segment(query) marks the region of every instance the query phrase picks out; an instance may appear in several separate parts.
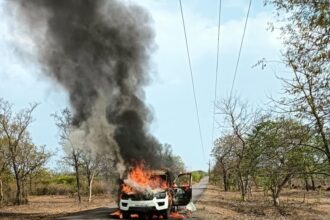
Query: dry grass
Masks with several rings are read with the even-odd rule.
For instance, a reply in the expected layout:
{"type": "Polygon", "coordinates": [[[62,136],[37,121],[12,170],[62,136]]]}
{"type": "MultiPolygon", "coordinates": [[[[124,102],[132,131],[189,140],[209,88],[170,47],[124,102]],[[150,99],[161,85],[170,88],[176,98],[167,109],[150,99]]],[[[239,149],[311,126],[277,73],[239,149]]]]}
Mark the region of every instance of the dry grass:
{"type": "Polygon", "coordinates": [[[0,219],[36,219],[53,218],[57,216],[63,216],[72,213],[80,211],[102,207],[111,206],[115,205],[114,201],[110,195],[94,196],[90,205],[88,202],[88,198],[84,197],[83,196],[81,204],[78,203],[77,198],[66,196],[29,196],[29,204],[18,206],[9,206],[0,208],[0,219]]]}
{"type": "Polygon", "coordinates": [[[330,192],[307,192],[300,190],[285,190],[280,198],[281,200],[281,206],[275,209],[272,205],[272,201],[270,196],[264,195],[263,191],[259,191],[253,192],[246,202],[241,202],[239,192],[224,192],[217,187],[210,184],[207,189],[199,201],[196,205],[198,211],[194,213],[194,217],[200,219],[281,219],[301,219],[299,220],[308,219],[330,219],[330,192]]]}
{"type": "MultiPolygon", "coordinates": [[[[281,207],[277,209],[272,206],[272,202],[270,196],[265,196],[262,191],[253,192],[251,197],[245,202],[240,201],[240,196],[239,192],[224,192],[218,187],[209,184],[207,189],[201,198],[196,204],[197,210],[192,217],[196,219],[260,219],[297,219],[301,220],[308,219],[330,219],[330,192],[305,192],[301,190],[286,190],[282,193],[281,200],[281,207]]],[[[31,196],[29,204],[20,206],[8,206],[0,209],[0,219],[49,219],[60,216],[64,216],[75,212],[109,206],[116,207],[113,197],[106,195],[94,197],[92,203],[88,204],[87,198],[84,197],[81,204],[78,203],[76,198],[65,196],[31,196]]]]}

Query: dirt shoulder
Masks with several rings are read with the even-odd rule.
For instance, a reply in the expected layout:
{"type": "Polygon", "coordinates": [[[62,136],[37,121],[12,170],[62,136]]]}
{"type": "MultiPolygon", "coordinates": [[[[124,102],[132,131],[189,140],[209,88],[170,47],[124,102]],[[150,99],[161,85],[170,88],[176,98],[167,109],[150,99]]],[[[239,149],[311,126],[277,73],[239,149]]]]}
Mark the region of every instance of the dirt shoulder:
{"type": "Polygon", "coordinates": [[[67,196],[29,196],[29,204],[18,206],[7,206],[0,209],[0,219],[49,219],[62,216],[81,211],[114,205],[115,203],[111,196],[105,195],[101,196],[95,196],[90,204],[88,203],[88,199],[84,197],[82,198],[82,202],[83,203],[79,204],[76,198],[71,197],[67,196]]]}
{"type": "MultiPolygon", "coordinates": [[[[301,220],[306,219],[330,219],[330,192],[307,192],[300,190],[285,190],[282,195],[281,200],[281,206],[278,210],[272,206],[272,202],[270,196],[265,195],[262,190],[255,190],[246,202],[241,202],[239,192],[225,192],[218,187],[213,185],[209,185],[201,197],[195,204],[198,210],[193,215],[194,219],[212,220],[217,219],[297,219],[301,220]]],[[[0,219],[51,219],[57,217],[65,216],[76,212],[103,207],[111,206],[115,207],[115,203],[111,196],[104,195],[94,197],[92,203],[88,204],[87,198],[83,197],[83,201],[80,205],[76,199],[68,196],[31,196],[29,204],[20,206],[9,206],[0,208],[0,219]]]]}
{"type": "Polygon", "coordinates": [[[282,194],[280,208],[273,208],[270,196],[268,196],[261,190],[255,190],[246,202],[241,202],[239,192],[225,192],[217,186],[210,185],[196,204],[197,210],[193,216],[198,219],[213,219],[285,219],[330,219],[330,192],[307,192],[300,190],[285,190],[282,194]]]}

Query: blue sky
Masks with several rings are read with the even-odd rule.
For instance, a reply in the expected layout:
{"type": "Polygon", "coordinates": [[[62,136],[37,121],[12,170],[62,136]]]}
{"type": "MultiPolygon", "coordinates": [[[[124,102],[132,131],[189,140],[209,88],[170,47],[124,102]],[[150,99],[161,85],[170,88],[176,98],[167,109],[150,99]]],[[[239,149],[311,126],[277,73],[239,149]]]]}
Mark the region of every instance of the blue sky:
{"type": "MultiPolygon", "coordinates": [[[[127,4],[137,3],[148,10],[151,15],[156,34],[157,50],[152,54],[151,67],[152,82],[146,88],[146,102],[154,114],[154,120],[149,130],[163,143],[172,144],[174,153],[182,157],[188,169],[206,169],[212,147],[212,121],[216,56],[217,32],[218,0],[182,0],[190,49],[193,72],[195,79],[196,92],[200,115],[201,126],[205,150],[205,159],[203,159],[199,136],[186,52],[178,0],[129,0],[127,4]]],[[[58,144],[58,133],[51,114],[69,106],[67,95],[60,85],[55,85],[41,74],[40,68],[33,58],[22,60],[15,49],[17,45],[23,46],[27,53],[35,53],[33,45],[23,31],[18,31],[14,22],[10,18],[10,12],[5,8],[6,0],[0,0],[0,12],[3,16],[0,26],[0,96],[14,104],[14,109],[20,109],[33,102],[41,103],[34,114],[35,120],[29,129],[35,142],[40,145],[45,144],[50,149],[59,153],[57,157],[52,159],[48,166],[53,166],[61,155],[61,148],[58,144]]],[[[283,71],[283,67],[273,66],[264,70],[251,67],[259,60],[264,57],[270,60],[280,60],[281,41],[277,31],[273,32],[266,30],[268,22],[272,22],[274,18],[271,7],[263,7],[263,0],[254,0],[252,5],[234,91],[244,100],[255,106],[264,106],[268,100],[267,96],[278,96],[281,88],[280,83],[275,77],[274,72],[283,71]]],[[[222,0],[223,4],[220,43],[218,98],[225,97],[229,94],[249,0],[222,0]]],[[[215,129],[215,137],[220,133],[219,129],[215,129]]],[[[222,119],[216,118],[220,123],[222,119]]]]}

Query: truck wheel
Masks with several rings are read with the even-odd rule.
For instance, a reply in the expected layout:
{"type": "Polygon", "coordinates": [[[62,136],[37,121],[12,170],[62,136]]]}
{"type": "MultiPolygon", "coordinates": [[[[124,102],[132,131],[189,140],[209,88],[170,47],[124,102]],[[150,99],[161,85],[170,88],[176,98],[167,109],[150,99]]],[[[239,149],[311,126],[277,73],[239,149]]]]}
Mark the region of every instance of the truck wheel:
{"type": "Polygon", "coordinates": [[[138,213],[138,217],[139,215],[138,219],[148,219],[146,217],[148,216],[144,213],[138,213]]]}
{"type": "Polygon", "coordinates": [[[170,215],[171,209],[170,207],[162,213],[163,220],[164,219],[168,219],[170,215]]]}
{"type": "Polygon", "coordinates": [[[131,213],[127,211],[123,211],[122,213],[123,219],[130,219],[131,217],[131,213]]]}

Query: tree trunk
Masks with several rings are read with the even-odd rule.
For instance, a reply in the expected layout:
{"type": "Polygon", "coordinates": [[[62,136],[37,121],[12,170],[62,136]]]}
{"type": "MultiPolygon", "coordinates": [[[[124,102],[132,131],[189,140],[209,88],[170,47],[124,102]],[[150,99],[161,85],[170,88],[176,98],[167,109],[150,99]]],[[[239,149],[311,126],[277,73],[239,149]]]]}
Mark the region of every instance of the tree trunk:
{"type": "Polygon", "coordinates": [[[15,177],[16,181],[16,199],[15,203],[18,205],[21,205],[22,203],[22,195],[21,182],[20,184],[21,180],[20,182],[19,177],[15,177]]]}
{"type": "Polygon", "coordinates": [[[309,187],[308,178],[304,175],[305,189],[307,191],[309,191],[309,187]]]}
{"type": "Polygon", "coordinates": [[[274,196],[276,197],[273,197],[274,206],[278,207],[280,205],[280,201],[278,196],[274,196]]]}
{"type": "Polygon", "coordinates": [[[244,189],[244,187],[242,184],[241,189],[241,195],[242,201],[246,201],[246,193],[244,189]]]}
{"type": "Polygon", "coordinates": [[[240,181],[238,177],[236,179],[236,189],[237,191],[241,191],[240,181]]]}
{"type": "Polygon", "coordinates": [[[315,183],[312,173],[310,176],[312,184],[312,190],[315,191],[316,190],[315,183]]]}
{"type": "Polygon", "coordinates": [[[272,186],[271,188],[273,203],[274,206],[277,207],[280,205],[279,195],[280,191],[280,189],[276,187],[273,188],[272,186]]]}
{"type": "Polygon", "coordinates": [[[292,182],[291,178],[288,182],[290,190],[291,188],[292,190],[292,182]]]}
{"type": "Polygon", "coordinates": [[[94,174],[94,171],[90,179],[89,186],[89,201],[88,199],[89,203],[91,203],[92,193],[92,186],[95,172],[94,174]]]}
{"type": "Polygon", "coordinates": [[[3,183],[1,177],[0,179],[0,207],[2,207],[3,203],[4,196],[3,193],[3,183]]]}
{"type": "Polygon", "coordinates": [[[239,183],[241,194],[242,201],[246,201],[246,193],[245,184],[241,175],[242,174],[239,174],[238,179],[239,179],[239,183]]]}
{"type": "Polygon", "coordinates": [[[252,197],[252,189],[251,182],[248,177],[245,182],[245,191],[247,196],[248,194],[248,198],[252,197]]]}
{"type": "Polygon", "coordinates": [[[79,172],[79,165],[77,161],[75,159],[75,170],[76,178],[77,190],[77,194],[79,203],[81,203],[80,187],[80,183],[79,172]]]}
{"type": "Polygon", "coordinates": [[[270,188],[272,192],[272,195],[274,206],[278,207],[280,204],[279,196],[281,191],[286,183],[291,179],[292,174],[287,174],[281,183],[281,184],[278,185],[273,182],[271,187],[270,188]]]}
{"type": "Polygon", "coordinates": [[[15,182],[16,180],[16,195],[15,204],[17,205],[21,205],[22,203],[22,193],[21,180],[19,176],[19,174],[17,170],[16,164],[14,164],[15,182]]]}
{"type": "Polygon", "coordinates": [[[224,169],[223,171],[223,177],[224,191],[228,192],[226,191],[230,190],[228,188],[228,182],[227,173],[224,169]]]}
{"type": "Polygon", "coordinates": [[[22,198],[21,203],[22,204],[27,204],[28,202],[28,193],[25,187],[25,183],[26,179],[22,178],[24,179],[21,179],[21,193],[22,195],[21,200],[22,198]]]}
{"type": "Polygon", "coordinates": [[[32,175],[30,172],[29,177],[29,194],[33,193],[32,192],[32,175]]]}

